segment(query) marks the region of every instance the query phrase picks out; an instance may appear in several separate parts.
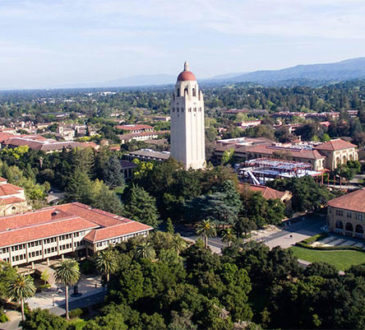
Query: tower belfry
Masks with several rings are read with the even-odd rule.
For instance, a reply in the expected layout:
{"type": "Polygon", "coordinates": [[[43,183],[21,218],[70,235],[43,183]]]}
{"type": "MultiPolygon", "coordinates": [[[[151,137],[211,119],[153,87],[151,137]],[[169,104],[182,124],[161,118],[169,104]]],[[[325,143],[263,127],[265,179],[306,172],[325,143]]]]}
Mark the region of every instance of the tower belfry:
{"type": "Polygon", "coordinates": [[[185,61],[183,70],[178,76],[173,95],[170,112],[171,114],[171,156],[185,165],[186,169],[192,168],[199,169],[205,167],[205,136],[204,113],[204,104],[203,95],[199,87],[194,74],[189,69],[189,65],[185,61]]]}

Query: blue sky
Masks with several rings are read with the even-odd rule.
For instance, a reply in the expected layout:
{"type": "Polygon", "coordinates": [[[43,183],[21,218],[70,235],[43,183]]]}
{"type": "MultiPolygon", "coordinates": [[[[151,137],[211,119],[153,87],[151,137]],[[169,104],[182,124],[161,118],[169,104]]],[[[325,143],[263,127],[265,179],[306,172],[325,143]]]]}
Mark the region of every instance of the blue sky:
{"type": "Polygon", "coordinates": [[[244,72],[262,69],[276,69],[301,64],[333,62],[348,58],[365,56],[365,0],[187,0],[183,1],[113,0],[0,0],[0,88],[34,88],[55,87],[70,84],[107,81],[130,76],[149,74],[178,74],[185,59],[189,61],[191,68],[199,79],[232,72],[244,72]]]}

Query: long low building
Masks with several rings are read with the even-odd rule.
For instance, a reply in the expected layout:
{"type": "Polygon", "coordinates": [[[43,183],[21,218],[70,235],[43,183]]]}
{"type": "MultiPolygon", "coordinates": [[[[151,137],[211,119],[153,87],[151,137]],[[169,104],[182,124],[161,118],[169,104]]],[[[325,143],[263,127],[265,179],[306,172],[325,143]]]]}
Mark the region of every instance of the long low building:
{"type": "Polygon", "coordinates": [[[135,236],[146,236],[154,228],[141,223],[79,203],[70,203],[52,207],[48,207],[35,211],[17,215],[8,216],[0,218],[0,259],[8,262],[13,266],[27,264],[45,260],[55,257],[59,257],[71,253],[76,253],[80,256],[90,256],[98,251],[106,248],[112,244],[116,244],[135,236]]]}

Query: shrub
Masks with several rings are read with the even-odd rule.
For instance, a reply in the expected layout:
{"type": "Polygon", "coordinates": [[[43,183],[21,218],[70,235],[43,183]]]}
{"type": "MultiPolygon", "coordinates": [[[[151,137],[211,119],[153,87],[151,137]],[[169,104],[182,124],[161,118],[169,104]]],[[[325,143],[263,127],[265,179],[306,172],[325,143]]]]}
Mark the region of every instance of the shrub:
{"type": "Polygon", "coordinates": [[[5,313],[1,312],[0,315],[0,323],[4,323],[8,321],[9,321],[9,319],[5,313]]]}
{"type": "Polygon", "coordinates": [[[83,310],[81,308],[78,308],[71,310],[69,314],[70,318],[76,318],[81,317],[82,313],[83,315],[83,310]]]}

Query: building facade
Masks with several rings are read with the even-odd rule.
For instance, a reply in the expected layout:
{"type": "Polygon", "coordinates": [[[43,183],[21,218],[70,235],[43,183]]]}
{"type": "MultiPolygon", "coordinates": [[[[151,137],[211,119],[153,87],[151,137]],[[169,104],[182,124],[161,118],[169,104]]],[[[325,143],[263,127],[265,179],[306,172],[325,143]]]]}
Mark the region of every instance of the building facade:
{"type": "Polygon", "coordinates": [[[184,67],[184,71],[179,74],[176,83],[170,110],[171,118],[171,156],[185,165],[186,169],[202,169],[205,165],[205,136],[204,113],[204,103],[202,91],[200,89],[193,73],[189,69],[188,65],[185,61],[184,67]]]}
{"type": "Polygon", "coordinates": [[[27,203],[25,196],[24,189],[20,187],[8,183],[6,179],[0,177],[0,216],[4,216],[16,214],[28,211],[30,207],[27,203]]]}
{"type": "Polygon", "coordinates": [[[320,153],[326,156],[325,167],[331,170],[335,170],[339,166],[345,164],[349,161],[358,160],[357,146],[349,142],[345,141],[341,139],[335,139],[330,141],[329,141],[319,145],[316,148],[320,153]]]}
{"type": "Polygon", "coordinates": [[[364,234],[365,224],[365,188],[361,189],[339,197],[331,200],[328,203],[328,209],[327,218],[329,230],[336,233],[348,236],[360,238],[365,238],[364,234]]]}
{"type": "Polygon", "coordinates": [[[82,256],[90,256],[98,251],[136,236],[146,236],[153,228],[144,224],[84,205],[80,203],[70,203],[46,208],[22,214],[3,217],[0,218],[0,259],[8,262],[13,266],[31,264],[42,261],[60,257],[73,253],[82,256]]]}

